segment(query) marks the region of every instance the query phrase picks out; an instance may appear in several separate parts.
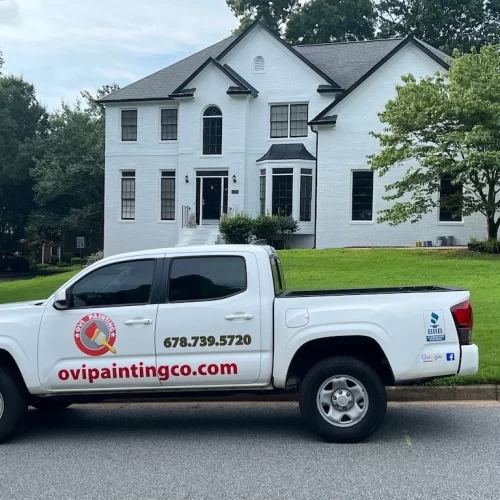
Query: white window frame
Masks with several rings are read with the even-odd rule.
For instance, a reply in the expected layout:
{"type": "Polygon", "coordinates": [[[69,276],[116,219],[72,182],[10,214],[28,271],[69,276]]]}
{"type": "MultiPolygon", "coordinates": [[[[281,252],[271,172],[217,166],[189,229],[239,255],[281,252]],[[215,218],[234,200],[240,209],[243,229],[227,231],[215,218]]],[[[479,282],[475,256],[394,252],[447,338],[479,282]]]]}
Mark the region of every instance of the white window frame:
{"type": "Polygon", "coordinates": [[[285,141],[296,141],[298,142],[303,141],[309,137],[309,126],[306,127],[307,132],[305,136],[291,136],[291,106],[298,105],[307,105],[308,109],[308,117],[309,115],[309,109],[310,105],[309,101],[299,100],[301,101],[287,102],[269,102],[268,107],[268,141],[272,142],[285,141]],[[288,115],[287,136],[283,137],[272,137],[271,134],[272,127],[271,126],[271,114],[273,106],[288,106],[288,115]]]}
{"type": "Polygon", "coordinates": [[[179,107],[175,106],[160,106],[158,114],[158,139],[159,143],[164,144],[174,144],[178,143],[179,133],[179,107]],[[177,139],[170,139],[162,140],[162,121],[161,117],[162,115],[162,111],[168,109],[173,109],[177,110],[177,129],[176,133],[177,139]]]}
{"type": "MultiPolygon", "coordinates": [[[[437,220],[439,225],[442,226],[459,226],[464,225],[465,221],[464,220],[463,208],[462,211],[461,216],[461,220],[451,221],[441,221],[440,216],[440,208],[438,205],[437,210],[437,220]]],[[[441,196],[441,185],[438,194],[438,200],[440,200],[441,196]]],[[[464,192],[464,187],[462,184],[462,196],[464,192]]]]}
{"type": "Polygon", "coordinates": [[[357,168],[351,169],[350,178],[350,184],[349,211],[349,220],[351,225],[373,225],[375,222],[375,178],[374,171],[370,169],[364,168],[357,168]],[[369,220],[353,220],[352,216],[353,212],[354,180],[354,172],[372,172],[373,177],[372,192],[372,218],[369,220]]]}
{"type": "Polygon", "coordinates": [[[292,217],[299,222],[299,225],[304,234],[309,234],[310,230],[314,227],[315,221],[315,198],[316,196],[315,189],[316,169],[315,162],[303,160],[289,161],[291,162],[275,161],[262,162],[258,164],[259,177],[259,194],[258,205],[260,214],[260,179],[262,175],[261,171],[266,170],[265,213],[272,214],[273,196],[273,169],[280,169],[293,168],[293,173],[283,175],[293,175],[292,208],[292,217]],[[311,221],[300,221],[300,193],[301,171],[304,168],[312,170],[312,186],[311,209],[311,221]]]}
{"type": "Polygon", "coordinates": [[[119,108],[119,142],[122,144],[137,144],[139,141],[139,109],[136,107],[127,107],[123,108],[119,108]],[[130,141],[123,140],[122,121],[122,112],[124,111],[136,111],[137,113],[137,123],[136,127],[137,131],[136,136],[136,140],[134,141],[128,140],[130,141]]]}
{"type": "Polygon", "coordinates": [[[163,224],[172,224],[176,223],[178,210],[177,209],[177,205],[179,193],[179,182],[177,170],[178,169],[165,167],[160,169],[159,174],[159,178],[158,187],[159,185],[158,194],[158,199],[159,203],[158,212],[158,221],[163,224]],[[161,204],[162,200],[161,196],[162,194],[162,190],[161,186],[163,178],[173,178],[174,180],[175,193],[174,204],[174,219],[162,219],[162,208],[161,204]],[[163,177],[164,172],[172,173],[175,175],[168,177],[163,177]]]}
{"type": "Polygon", "coordinates": [[[119,215],[119,221],[123,223],[134,223],[137,218],[137,173],[135,169],[124,169],[120,171],[119,185],[120,187],[119,194],[120,192],[119,215]],[[134,178],[135,181],[134,186],[134,219],[123,219],[123,179],[134,178]],[[134,174],[133,178],[132,176],[122,175],[125,173],[132,173],[134,174]]]}

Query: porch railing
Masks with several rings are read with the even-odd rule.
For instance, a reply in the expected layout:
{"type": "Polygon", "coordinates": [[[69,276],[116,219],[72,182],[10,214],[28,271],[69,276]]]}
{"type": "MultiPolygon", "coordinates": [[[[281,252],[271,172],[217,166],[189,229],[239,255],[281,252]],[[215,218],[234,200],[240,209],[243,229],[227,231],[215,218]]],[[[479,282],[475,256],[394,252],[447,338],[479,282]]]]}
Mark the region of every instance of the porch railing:
{"type": "Polygon", "coordinates": [[[182,228],[189,228],[189,223],[190,207],[188,206],[183,205],[182,208],[182,228]]]}

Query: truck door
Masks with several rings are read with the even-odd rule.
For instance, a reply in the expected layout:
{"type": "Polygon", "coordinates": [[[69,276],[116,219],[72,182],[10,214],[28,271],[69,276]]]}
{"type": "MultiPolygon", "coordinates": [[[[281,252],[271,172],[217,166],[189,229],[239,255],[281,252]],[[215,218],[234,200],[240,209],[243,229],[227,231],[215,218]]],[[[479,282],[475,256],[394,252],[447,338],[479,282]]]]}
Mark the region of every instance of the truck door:
{"type": "Polygon", "coordinates": [[[170,265],[166,302],[159,305],[156,333],[156,345],[158,372],[162,386],[183,387],[238,386],[258,383],[261,370],[261,312],[258,265],[255,255],[248,253],[229,254],[225,252],[221,255],[172,257],[170,265]]]}
{"type": "Polygon", "coordinates": [[[154,336],[161,275],[164,260],[162,255],[117,261],[100,267],[84,276],[69,288],[71,300],[68,309],[62,310],[55,309],[52,302],[47,304],[41,322],[39,337],[39,375],[42,386],[52,390],[66,390],[83,389],[160,387],[156,371],[155,344],[154,336]]]}

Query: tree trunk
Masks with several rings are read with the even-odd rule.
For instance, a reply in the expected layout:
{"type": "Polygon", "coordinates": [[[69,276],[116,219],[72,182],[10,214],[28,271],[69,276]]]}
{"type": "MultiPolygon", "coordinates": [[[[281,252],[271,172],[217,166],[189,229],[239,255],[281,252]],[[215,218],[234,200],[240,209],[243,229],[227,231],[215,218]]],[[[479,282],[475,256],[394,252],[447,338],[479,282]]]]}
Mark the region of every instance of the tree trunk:
{"type": "Polygon", "coordinates": [[[487,215],[487,227],[488,239],[491,240],[497,240],[498,236],[498,231],[500,223],[500,217],[496,222],[495,219],[495,214],[493,213],[487,215]]]}

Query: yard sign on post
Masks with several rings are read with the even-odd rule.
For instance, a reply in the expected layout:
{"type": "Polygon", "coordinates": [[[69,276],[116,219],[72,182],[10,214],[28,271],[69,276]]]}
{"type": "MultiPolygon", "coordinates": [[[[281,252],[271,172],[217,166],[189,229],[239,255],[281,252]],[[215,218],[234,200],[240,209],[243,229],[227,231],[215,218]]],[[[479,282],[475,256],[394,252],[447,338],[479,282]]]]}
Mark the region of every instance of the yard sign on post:
{"type": "Polygon", "coordinates": [[[83,265],[83,250],[85,246],[85,237],[76,237],[76,241],[77,249],[80,249],[81,269],[83,265]]]}

